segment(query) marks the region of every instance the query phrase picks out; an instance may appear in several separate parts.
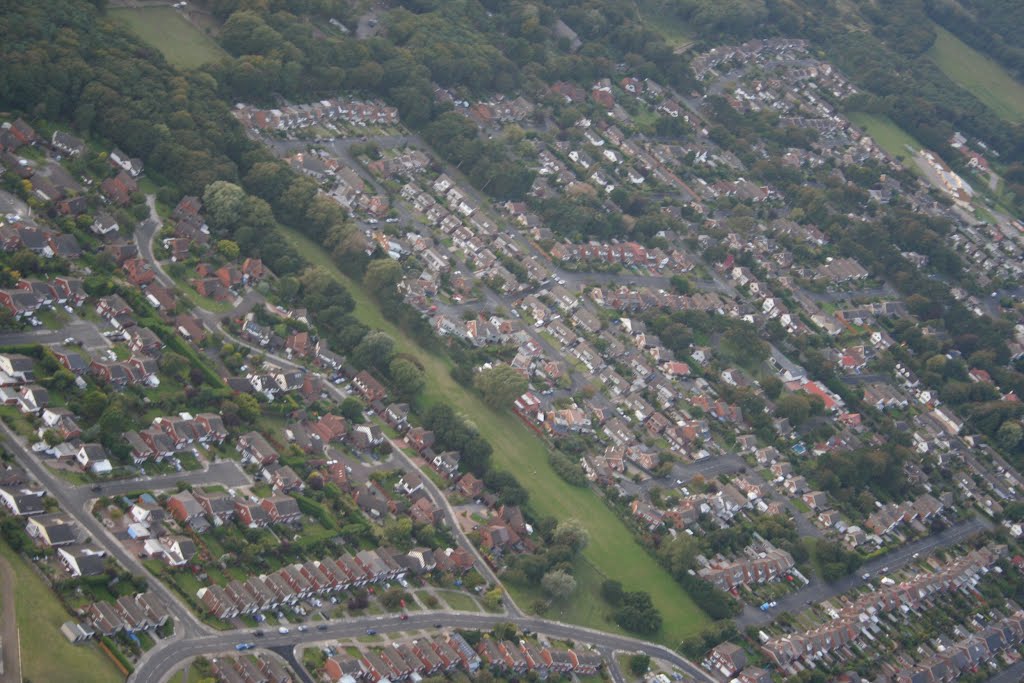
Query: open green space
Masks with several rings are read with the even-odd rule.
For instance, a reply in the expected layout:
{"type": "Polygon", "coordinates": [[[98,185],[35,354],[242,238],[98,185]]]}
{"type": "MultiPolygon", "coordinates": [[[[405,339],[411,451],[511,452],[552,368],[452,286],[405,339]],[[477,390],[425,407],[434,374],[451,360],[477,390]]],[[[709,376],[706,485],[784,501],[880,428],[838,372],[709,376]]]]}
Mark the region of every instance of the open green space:
{"type": "Polygon", "coordinates": [[[110,14],[123,22],[143,40],[159,50],[170,63],[181,68],[195,68],[220,59],[225,55],[215,42],[187,21],[178,10],[165,6],[155,6],[139,8],[116,8],[110,10],[110,14]]]}
{"type": "Polygon", "coordinates": [[[437,596],[448,604],[451,609],[459,611],[474,612],[479,612],[480,608],[473,598],[463,593],[456,591],[438,591],[437,596]]]}
{"type": "Polygon", "coordinates": [[[657,32],[677,51],[682,51],[688,48],[695,42],[696,34],[693,28],[680,18],[670,12],[671,3],[659,3],[655,0],[638,0],[637,6],[647,26],[657,32]]]}
{"type": "MultiPolygon", "coordinates": [[[[495,465],[514,474],[530,495],[529,505],[538,516],[553,516],[559,519],[576,518],[587,528],[591,540],[583,555],[601,575],[621,581],[628,590],[646,590],[662,612],[664,621],[660,639],[672,645],[702,629],[709,621],[688,595],[636,541],[623,522],[590,490],[570,486],[557,476],[549,464],[546,445],[510,411],[494,411],[451,378],[449,359],[423,351],[389,320],[385,319],[364,288],[340,272],[324,249],[293,231],[283,230],[285,238],[309,262],[324,269],[346,285],[356,303],[355,315],[366,325],[386,332],[395,339],[397,351],[410,354],[421,364],[430,380],[421,399],[424,404],[446,403],[468,419],[493,446],[495,465]]],[[[590,581],[583,579],[574,602],[595,602],[601,579],[590,581]]],[[[582,608],[571,610],[581,619],[578,623],[597,628],[609,628],[603,618],[582,608]]]]}
{"type": "Polygon", "coordinates": [[[949,78],[971,93],[1001,118],[1012,123],[1024,122],[1024,85],[1017,81],[998,63],[972,48],[941,26],[935,25],[937,37],[927,55],[949,78]]]}
{"type": "Polygon", "coordinates": [[[907,145],[916,150],[922,149],[922,145],[909,134],[898,126],[887,116],[871,114],[864,112],[853,112],[847,115],[850,120],[864,131],[888,154],[902,161],[908,168],[915,169],[917,165],[913,164],[912,153],[907,149],[907,145]]]}
{"type": "Polygon", "coordinates": [[[16,578],[16,618],[20,635],[22,676],[25,681],[66,681],[69,672],[74,672],[74,680],[83,683],[111,683],[124,678],[107,655],[102,652],[93,641],[73,646],[59,632],[60,625],[71,618],[57,598],[19,555],[2,542],[0,546],[0,554],[10,562],[16,578]]]}

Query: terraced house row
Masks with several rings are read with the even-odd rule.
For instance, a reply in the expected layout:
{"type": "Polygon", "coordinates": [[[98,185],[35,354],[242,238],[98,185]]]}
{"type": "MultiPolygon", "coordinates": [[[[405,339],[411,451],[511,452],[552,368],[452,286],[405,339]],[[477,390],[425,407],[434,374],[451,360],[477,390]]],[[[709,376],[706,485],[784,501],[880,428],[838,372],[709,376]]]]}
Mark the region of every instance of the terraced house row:
{"type": "Polygon", "coordinates": [[[812,661],[859,640],[873,625],[873,617],[905,607],[913,610],[935,595],[971,587],[979,574],[985,573],[1006,551],[1005,546],[990,546],[972,552],[931,573],[920,574],[909,580],[862,595],[856,601],[840,610],[837,617],[817,628],[801,633],[789,634],[769,640],[762,648],[767,656],[782,669],[787,670],[798,661],[812,661]]]}
{"type": "Polygon", "coordinates": [[[290,565],[270,574],[251,577],[245,581],[233,580],[224,586],[214,585],[200,588],[196,595],[202,605],[214,616],[221,619],[230,619],[242,614],[249,614],[276,609],[283,604],[291,605],[313,597],[401,578],[408,572],[419,573],[435,569],[439,564],[434,557],[445,554],[422,548],[403,553],[383,548],[358,552],[354,555],[346,553],[337,558],[290,565]]]}

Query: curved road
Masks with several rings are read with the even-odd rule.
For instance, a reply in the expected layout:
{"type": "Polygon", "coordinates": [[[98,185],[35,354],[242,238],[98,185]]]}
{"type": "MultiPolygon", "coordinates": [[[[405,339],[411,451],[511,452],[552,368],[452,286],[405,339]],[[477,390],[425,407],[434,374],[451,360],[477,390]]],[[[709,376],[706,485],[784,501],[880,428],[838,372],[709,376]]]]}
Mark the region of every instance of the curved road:
{"type": "Polygon", "coordinates": [[[187,659],[198,656],[213,655],[222,652],[234,652],[234,645],[243,642],[253,642],[262,648],[271,648],[278,652],[283,648],[361,636],[370,627],[382,633],[430,629],[440,622],[446,628],[489,629],[498,623],[511,621],[523,628],[554,637],[588,643],[602,650],[640,651],[672,664],[697,680],[710,683],[715,680],[700,668],[668,648],[627,637],[534,617],[509,618],[508,616],[458,612],[429,612],[410,614],[408,620],[401,621],[399,615],[371,616],[325,622],[326,631],[313,630],[305,633],[294,632],[283,635],[268,629],[265,637],[257,638],[252,630],[236,631],[180,640],[159,645],[142,660],[129,680],[135,683],[159,683],[187,659]]]}

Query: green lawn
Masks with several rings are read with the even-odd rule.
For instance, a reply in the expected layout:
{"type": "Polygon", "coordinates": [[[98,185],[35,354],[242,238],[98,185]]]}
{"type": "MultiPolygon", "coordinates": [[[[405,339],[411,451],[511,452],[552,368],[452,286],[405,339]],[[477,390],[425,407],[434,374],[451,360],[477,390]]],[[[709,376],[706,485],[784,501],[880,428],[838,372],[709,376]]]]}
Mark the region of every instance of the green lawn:
{"type": "MultiPolygon", "coordinates": [[[[635,540],[623,522],[590,490],[570,486],[557,476],[549,465],[545,444],[510,411],[496,412],[455,382],[450,375],[450,361],[446,358],[424,352],[390,321],[385,319],[362,286],[346,277],[335,266],[326,250],[292,231],[285,231],[286,238],[309,262],[324,268],[345,283],[356,303],[355,315],[367,326],[385,331],[395,339],[397,351],[410,354],[420,362],[429,378],[422,400],[424,404],[446,403],[470,420],[493,446],[495,465],[513,473],[530,494],[530,507],[539,516],[553,516],[559,519],[575,517],[589,530],[590,542],[583,554],[600,574],[621,581],[627,589],[648,591],[665,618],[660,640],[672,645],[700,630],[709,622],[689,596],[635,540]]],[[[585,603],[595,601],[598,582],[582,582],[578,600],[585,603]]],[[[603,619],[588,619],[579,623],[597,628],[608,628],[603,619]]]]}
{"type": "Polygon", "coordinates": [[[122,21],[143,40],[159,50],[170,63],[180,68],[195,68],[212,61],[217,61],[226,56],[215,42],[187,21],[178,10],[164,6],[138,8],[117,8],[109,10],[110,15],[122,21]]]}
{"type": "Polygon", "coordinates": [[[480,608],[473,598],[463,593],[456,591],[438,591],[438,596],[454,610],[472,612],[479,612],[480,608]]]}
{"type": "Polygon", "coordinates": [[[900,160],[909,168],[916,169],[916,165],[912,163],[912,153],[907,149],[908,145],[915,150],[922,150],[922,145],[908,133],[899,127],[887,116],[870,114],[863,112],[853,112],[848,115],[849,119],[868,134],[880,147],[890,155],[900,160]]]}
{"type": "MultiPolygon", "coordinates": [[[[54,681],[67,680],[68,672],[74,672],[74,680],[83,683],[113,683],[124,678],[107,655],[92,642],[76,645],[70,644],[59,632],[60,625],[72,619],[55,596],[20,556],[15,553],[5,544],[0,544],[0,553],[11,563],[16,579],[16,617],[20,633],[22,656],[22,678],[27,681],[54,681]]],[[[18,645],[5,643],[5,647],[16,647],[18,645]]]]}
{"type": "Polygon", "coordinates": [[[952,80],[970,92],[1001,118],[1012,123],[1024,122],[1024,85],[1017,81],[996,62],[970,47],[944,28],[935,24],[937,39],[927,53],[930,59],[952,80]]]}

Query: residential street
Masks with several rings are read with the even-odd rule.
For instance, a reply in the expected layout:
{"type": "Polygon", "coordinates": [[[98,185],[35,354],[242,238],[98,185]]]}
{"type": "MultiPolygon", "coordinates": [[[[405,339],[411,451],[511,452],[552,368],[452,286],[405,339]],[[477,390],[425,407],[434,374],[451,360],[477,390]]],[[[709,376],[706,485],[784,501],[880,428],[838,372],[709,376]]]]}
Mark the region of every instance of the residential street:
{"type": "MultiPolygon", "coordinates": [[[[509,616],[459,612],[414,612],[403,622],[397,614],[384,616],[369,616],[326,622],[327,630],[282,635],[270,630],[261,638],[254,637],[252,629],[187,638],[160,645],[144,657],[129,680],[135,683],[162,683],[170,672],[178,670],[182,662],[191,657],[234,651],[234,645],[243,642],[254,642],[261,648],[293,647],[303,643],[310,644],[363,636],[369,627],[383,634],[403,631],[436,630],[435,623],[443,623],[444,628],[490,629],[497,623],[510,621],[509,616]]],[[[534,617],[519,617],[510,619],[519,626],[549,636],[589,644],[599,649],[641,652],[666,661],[698,681],[710,683],[716,681],[700,668],[668,648],[627,637],[534,617]]]]}
{"type": "Polygon", "coordinates": [[[807,605],[819,603],[846,592],[864,583],[860,576],[865,573],[871,573],[870,581],[874,583],[886,573],[880,571],[886,566],[891,573],[915,561],[915,555],[926,556],[939,549],[954,545],[973,535],[986,531],[992,527],[989,521],[980,517],[974,517],[949,528],[942,532],[906,545],[863,565],[858,571],[832,584],[827,584],[818,578],[812,578],[810,583],[800,590],[777,600],[778,606],[767,612],[763,612],[754,607],[747,605],[744,611],[735,621],[742,628],[754,625],[760,626],[771,622],[781,612],[795,613],[805,609],[807,605]]]}
{"type": "Polygon", "coordinates": [[[125,549],[91,513],[87,508],[89,495],[80,488],[70,487],[36,459],[36,454],[29,451],[5,423],[0,423],[0,442],[33,476],[60,505],[62,510],[73,518],[91,537],[93,542],[104,549],[129,571],[138,576],[143,576],[148,579],[149,589],[158,595],[176,621],[174,638],[199,635],[213,630],[198,621],[176,595],[160,581],[153,577],[137,558],[125,549]]]}

